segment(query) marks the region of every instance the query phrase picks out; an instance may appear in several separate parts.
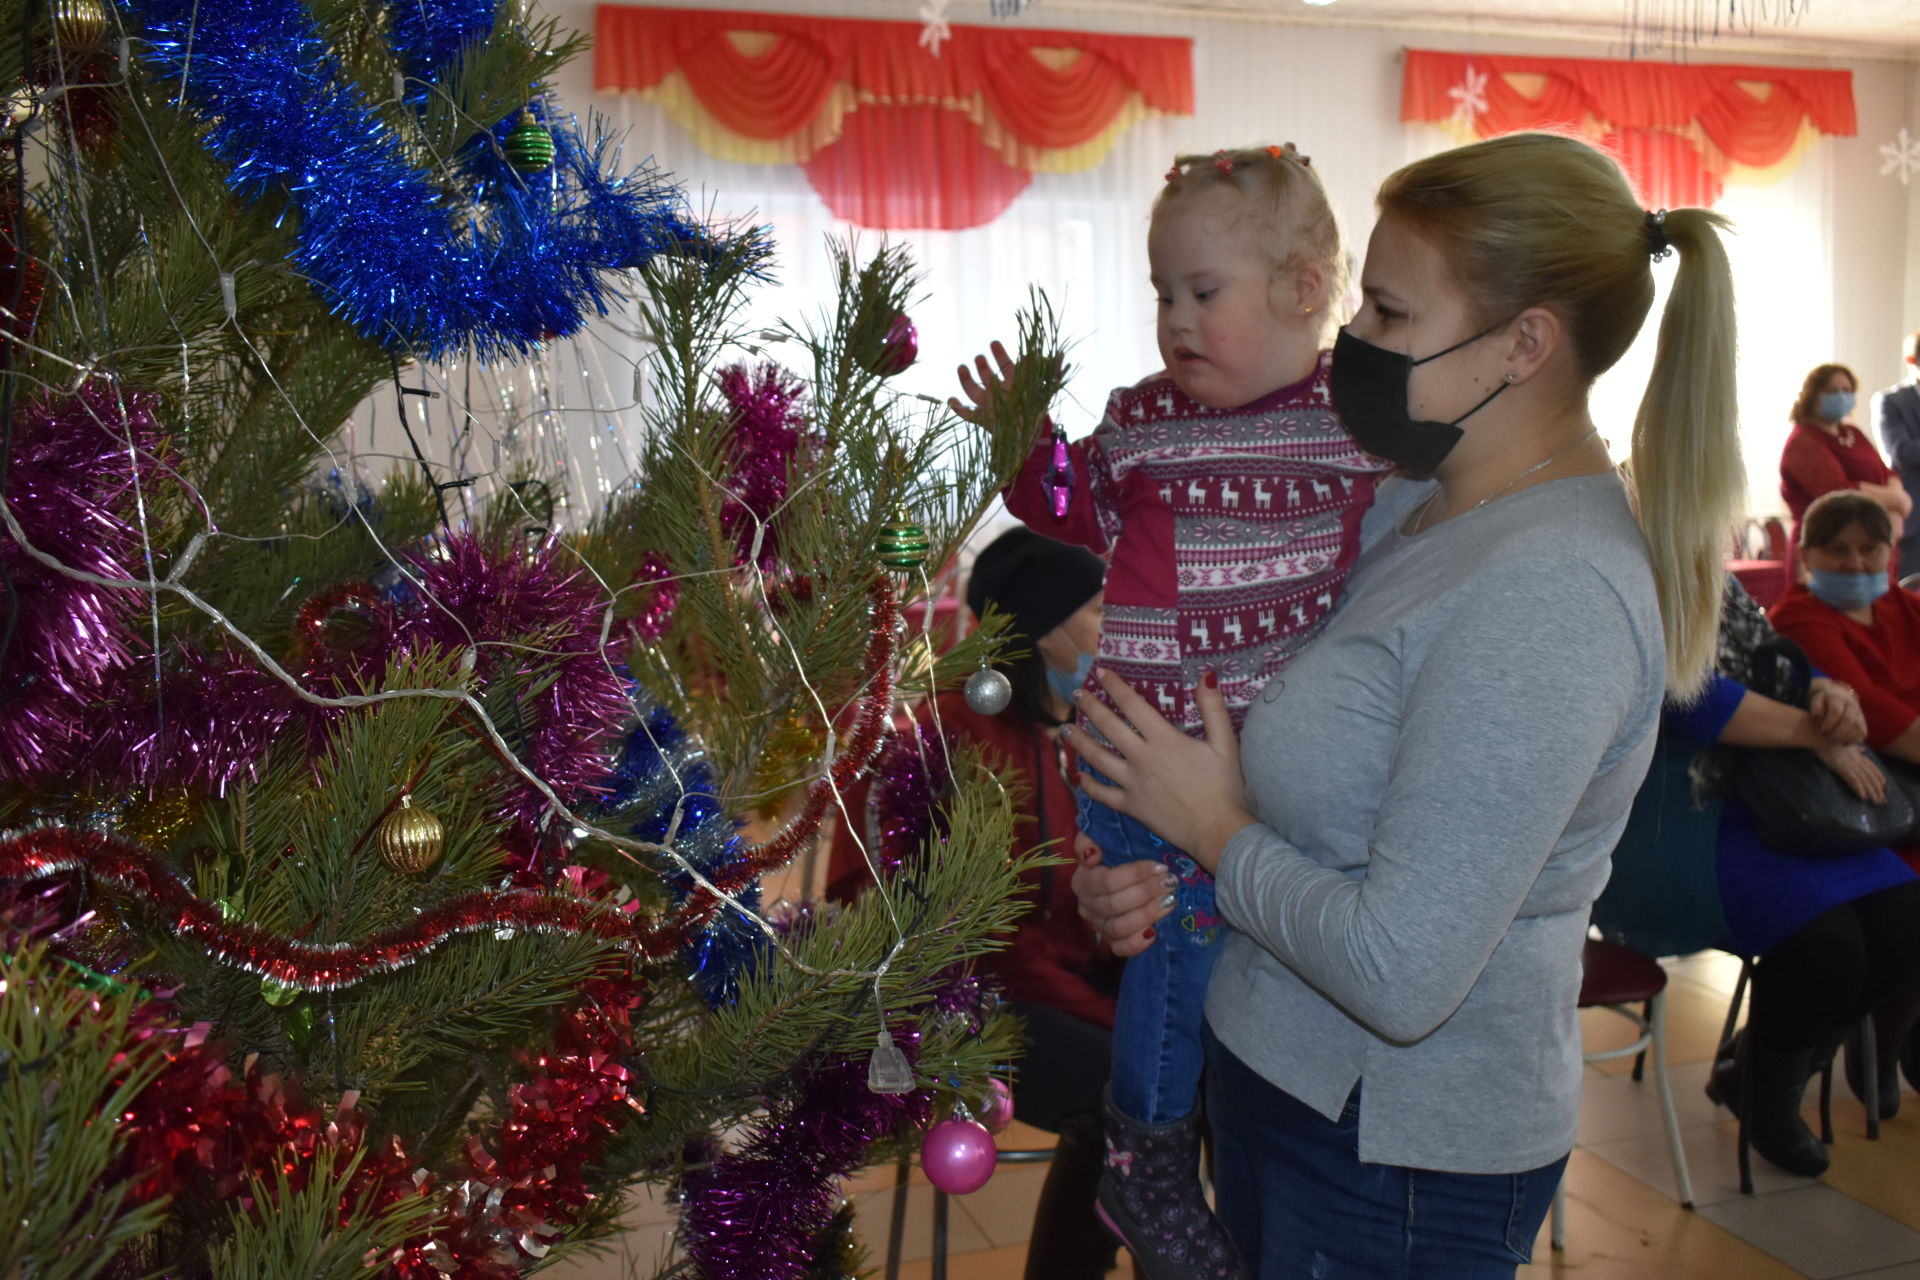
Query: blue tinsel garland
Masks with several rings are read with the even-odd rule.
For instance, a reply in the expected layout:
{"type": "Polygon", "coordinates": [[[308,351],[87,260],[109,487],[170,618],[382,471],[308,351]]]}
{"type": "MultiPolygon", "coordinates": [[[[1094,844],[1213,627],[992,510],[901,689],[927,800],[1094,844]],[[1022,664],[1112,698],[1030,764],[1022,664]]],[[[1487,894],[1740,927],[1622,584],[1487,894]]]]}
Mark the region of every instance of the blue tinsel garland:
{"type": "MultiPolygon", "coordinates": [[[[617,757],[604,806],[613,824],[639,840],[662,843],[673,830],[672,848],[708,877],[717,876],[744,857],[736,824],[713,793],[713,774],[697,741],[681,729],[670,713],[642,693],[635,694],[640,721],[628,734],[617,757]]],[[[723,907],[687,946],[684,957],[693,978],[712,1007],[730,1004],[738,995],[740,981],[755,974],[768,948],[764,933],[738,911],[723,907]]],[[[683,869],[667,876],[677,902],[684,900],[695,884],[683,869]]],[[[735,896],[748,909],[759,912],[760,898],[757,887],[735,896]]]]}
{"type": "MultiPolygon", "coordinates": [[[[464,187],[458,210],[438,184],[410,162],[396,134],[359,98],[300,0],[141,0],[132,7],[147,36],[147,68],[176,87],[207,128],[206,146],[230,167],[228,186],[245,199],[283,198],[298,222],[293,262],[344,320],[397,354],[435,361],[471,344],[482,358],[504,357],[578,330],[591,310],[604,314],[616,289],[608,275],[669,250],[719,252],[691,218],[680,190],[646,168],[622,176],[612,171],[611,139],[596,121],[590,141],[570,126],[549,120],[557,155],[551,170],[524,176],[508,167],[497,144],[516,123],[508,118],[491,135],[477,134],[453,160],[464,187]]],[[[471,0],[393,0],[393,46],[420,106],[468,45],[493,30],[494,6],[471,0]]],[[[751,249],[742,265],[757,272],[759,261],[751,249]]]]}

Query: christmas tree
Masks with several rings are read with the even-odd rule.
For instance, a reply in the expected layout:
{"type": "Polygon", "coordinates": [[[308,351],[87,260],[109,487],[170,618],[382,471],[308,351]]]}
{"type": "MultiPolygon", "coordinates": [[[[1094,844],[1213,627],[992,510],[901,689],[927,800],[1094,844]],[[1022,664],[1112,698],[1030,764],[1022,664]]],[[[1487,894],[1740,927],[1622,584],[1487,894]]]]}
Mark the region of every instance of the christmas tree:
{"type": "MultiPolygon", "coordinates": [[[[771,333],[742,330],[742,304],[773,267],[759,231],[703,226],[660,175],[622,169],[612,138],[565,118],[540,88],[581,44],[513,5],[367,0],[0,0],[9,111],[0,142],[0,1224],[0,1277],[508,1277],[538,1269],[611,1232],[629,1189],[667,1184],[682,1205],[679,1272],[711,1277],[835,1275],[848,1253],[835,1179],[990,1092],[1014,1032],[967,967],[1013,919],[1010,800],[977,761],[945,749],[915,839],[874,858],[875,888],[846,910],[761,903],[758,881],[803,854],[840,794],[880,757],[901,706],[980,667],[993,627],[944,651],[905,617],[1032,443],[1018,431],[986,437],[886,382],[912,355],[912,267],[897,251],[840,252],[837,308],[771,333]],[[364,478],[340,427],[376,391],[407,402],[458,362],[489,379],[541,361],[609,309],[635,320],[651,344],[635,472],[604,511],[555,511],[553,478],[522,457],[481,472],[409,434],[406,464],[364,478]]],[[[1050,315],[1036,299],[998,420],[1037,423],[1063,372],[1050,315]]]]}

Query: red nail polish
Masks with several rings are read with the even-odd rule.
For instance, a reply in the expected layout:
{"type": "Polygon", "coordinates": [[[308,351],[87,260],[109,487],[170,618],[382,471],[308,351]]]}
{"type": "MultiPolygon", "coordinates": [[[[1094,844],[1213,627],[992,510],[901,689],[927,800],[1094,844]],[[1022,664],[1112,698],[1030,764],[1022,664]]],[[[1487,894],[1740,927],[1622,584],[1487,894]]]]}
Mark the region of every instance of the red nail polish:
{"type": "Polygon", "coordinates": [[[1149,941],[1151,941],[1157,937],[1157,931],[1151,926],[1144,930],[1143,937],[1149,941]]]}
{"type": "Polygon", "coordinates": [[[1203,678],[1205,685],[1210,688],[1218,688],[1218,676],[1216,671],[1209,667],[1205,672],[1203,678]]]}

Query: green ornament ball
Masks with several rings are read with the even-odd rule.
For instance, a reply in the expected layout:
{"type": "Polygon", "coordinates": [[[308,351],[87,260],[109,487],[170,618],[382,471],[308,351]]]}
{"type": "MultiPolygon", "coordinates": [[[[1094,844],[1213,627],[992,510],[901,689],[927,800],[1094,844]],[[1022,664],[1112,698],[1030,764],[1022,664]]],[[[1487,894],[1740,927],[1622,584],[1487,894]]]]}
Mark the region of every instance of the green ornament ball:
{"type": "Polygon", "coordinates": [[[555,145],[550,131],[529,114],[524,114],[503,143],[503,149],[509,163],[518,171],[524,173],[538,173],[551,167],[555,158],[555,145]]]}
{"type": "Polygon", "coordinates": [[[896,503],[889,520],[882,528],[876,541],[876,551],[882,564],[889,568],[909,572],[919,569],[925,562],[931,544],[924,529],[912,520],[903,503],[896,503]]]}
{"type": "Polygon", "coordinates": [[[311,1038],[315,1027],[316,1017],[312,1003],[302,1002],[286,1008],[282,1015],[282,1026],[290,1042],[296,1046],[304,1046],[311,1038]]]}
{"type": "Polygon", "coordinates": [[[283,984],[270,978],[262,978],[261,994],[264,1001],[274,1007],[283,1008],[298,1000],[302,993],[299,988],[283,984]]]}

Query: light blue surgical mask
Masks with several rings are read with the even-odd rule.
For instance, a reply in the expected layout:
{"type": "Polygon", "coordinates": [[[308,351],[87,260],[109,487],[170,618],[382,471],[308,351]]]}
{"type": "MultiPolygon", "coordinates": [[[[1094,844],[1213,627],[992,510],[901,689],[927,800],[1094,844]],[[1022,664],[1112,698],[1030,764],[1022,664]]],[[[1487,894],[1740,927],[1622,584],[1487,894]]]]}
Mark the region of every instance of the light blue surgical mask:
{"type": "Polygon", "coordinates": [[[1095,661],[1094,655],[1081,651],[1075,670],[1070,673],[1061,672],[1048,665],[1045,672],[1048,683],[1061,698],[1071,702],[1073,697],[1084,685],[1091,671],[1095,661]]]}
{"type": "Polygon", "coordinates": [[[1808,589],[1819,599],[1836,609],[1847,612],[1869,608],[1890,589],[1890,577],[1885,571],[1856,573],[1811,569],[1808,589]]]}
{"type": "Polygon", "coordinates": [[[1855,393],[1851,391],[1831,391],[1821,394],[1818,403],[1818,412],[1822,420],[1831,423],[1837,423],[1846,417],[1854,408],[1856,401],[1855,393]]]}

